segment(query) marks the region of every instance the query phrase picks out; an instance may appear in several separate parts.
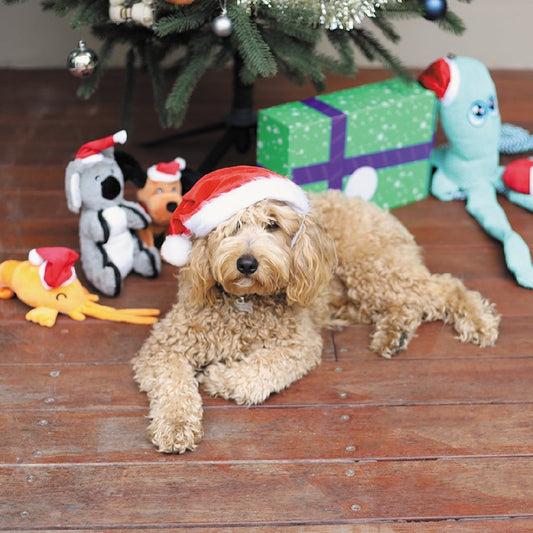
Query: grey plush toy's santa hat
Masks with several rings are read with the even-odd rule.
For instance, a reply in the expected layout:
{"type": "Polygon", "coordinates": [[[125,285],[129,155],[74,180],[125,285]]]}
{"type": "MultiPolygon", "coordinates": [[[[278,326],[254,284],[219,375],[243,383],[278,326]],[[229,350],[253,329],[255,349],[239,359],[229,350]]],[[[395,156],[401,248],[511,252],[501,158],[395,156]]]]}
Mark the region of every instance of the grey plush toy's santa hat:
{"type": "Polygon", "coordinates": [[[269,199],[287,203],[297,212],[305,216],[309,211],[309,203],[305,192],[291,180],[266,169],[252,166],[235,166],[214,171],[202,177],[189,192],[184,195],[182,201],[173,213],[170,221],[169,232],[161,248],[161,255],[168,262],[176,266],[182,266],[187,263],[190,250],[192,246],[191,238],[204,237],[212,230],[238,212],[262,200],[269,199]]]}
{"type": "Polygon", "coordinates": [[[93,163],[104,159],[103,151],[113,147],[117,144],[124,144],[127,139],[127,132],[124,130],[120,130],[114,134],[103,138],[88,142],[81,146],[76,155],[76,159],[80,160],[84,163],[93,163]]]}
{"type": "Polygon", "coordinates": [[[166,183],[171,183],[181,180],[181,172],[186,168],[186,161],[180,157],[176,157],[173,161],[167,162],[161,162],[148,168],[147,175],[152,181],[166,183]]]}

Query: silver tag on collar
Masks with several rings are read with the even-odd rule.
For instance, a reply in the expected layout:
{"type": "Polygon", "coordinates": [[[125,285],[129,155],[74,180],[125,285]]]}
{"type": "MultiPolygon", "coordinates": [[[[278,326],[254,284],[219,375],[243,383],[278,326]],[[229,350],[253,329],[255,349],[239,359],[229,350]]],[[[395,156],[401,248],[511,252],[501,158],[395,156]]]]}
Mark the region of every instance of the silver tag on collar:
{"type": "Polygon", "coordinates": [[[234,306],[238,312],[244,312],[249,314],[253,313],[253,306],[252,302],[248,300],[243,296],[240,297],[234,301],[234,306]]]}

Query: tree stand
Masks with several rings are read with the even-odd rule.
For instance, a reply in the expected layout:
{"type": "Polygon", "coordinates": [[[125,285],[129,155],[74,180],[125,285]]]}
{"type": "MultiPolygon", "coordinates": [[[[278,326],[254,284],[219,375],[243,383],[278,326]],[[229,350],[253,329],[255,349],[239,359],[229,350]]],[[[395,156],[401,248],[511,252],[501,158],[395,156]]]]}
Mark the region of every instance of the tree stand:
{"type": "Polygon", "coordinates": [[[254,84],[245,84],[240,80],[239,73],[242,62],[241,58],[236,54],[233,67],[233,99],[231,111],[224,120],[201,127],[188,130],[160,139],[143,143],[142,146],[147,148],[164,143],[214,131],[225,130],[223,134],[206,156],[197,170],[202,174],[213,171],[216,165],[233,145],[241,153],[246,153],[250,148],[256,132],[257,122],[257,113],[254,109],[254,84]]]}

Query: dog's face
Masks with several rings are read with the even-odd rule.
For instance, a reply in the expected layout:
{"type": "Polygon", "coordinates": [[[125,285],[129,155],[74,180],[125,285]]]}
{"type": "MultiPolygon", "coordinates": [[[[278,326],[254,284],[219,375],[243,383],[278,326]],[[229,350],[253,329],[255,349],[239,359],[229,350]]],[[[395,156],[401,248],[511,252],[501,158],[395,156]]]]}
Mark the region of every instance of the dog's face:
{"type": "Polygon", "coordinates": [[[275,294],[285,290],[289,282],[291,262],[291,241],[301,225],[301,217],[286,205],[272,202],[261,202],[245,210],[219,226],[217,231],[211,232],[207,240],[207,249],[210,259],[211,271],[216,282],[228,293],[237,295],[256,294],[275,294]]]}
{"type": "Polygon", "coordinates": [[[284,203],[265,199],[240,212],[221,224],[204,238],[195,240],[191,252],[189,266],[184,269],[184,275],[189,277],[190,288],[198,301],[214,301],[213,289],[218,285],[227,293],[238,296],[253,294],[260,295],[286,294],[289,301],[308,304],[321,286],[329,280],[335,259],[335,254],[332,243],[324,237],[323,231],[311,215],[303,216],[284,203]]]}

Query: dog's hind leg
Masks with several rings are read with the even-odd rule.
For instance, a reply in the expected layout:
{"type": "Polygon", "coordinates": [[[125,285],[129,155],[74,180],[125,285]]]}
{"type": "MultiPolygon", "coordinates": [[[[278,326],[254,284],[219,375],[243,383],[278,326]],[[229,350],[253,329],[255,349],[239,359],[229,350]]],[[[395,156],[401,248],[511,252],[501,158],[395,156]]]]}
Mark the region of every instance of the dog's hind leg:
{"type": "Polygon", "coordinates": [[[497,339],[500,317],[493,305],[476,291],[468,290],[460,280],[448,274],[429,274],[413,281],[410,286],[395,294],[394,300],[382,306],[372,319],[376,326],[373,333],[370,348],[382,356],[389,358],[406,349],[422,322],[441,320],[453,326],[462,342],[473,342],[483,347],[493,345],[497,339]]]}
{"type": "Polygon", "coordinates": [[[460,280],[448,274],[433,274],[426,283],[427,291],[424,321],[442,320],[446,323],[452,324],[462,342],[471,342],[484,347],[493,345],[497,341],[500,320],[500,316],[493,305],[477,291],[467,289],[460,280]]]}

